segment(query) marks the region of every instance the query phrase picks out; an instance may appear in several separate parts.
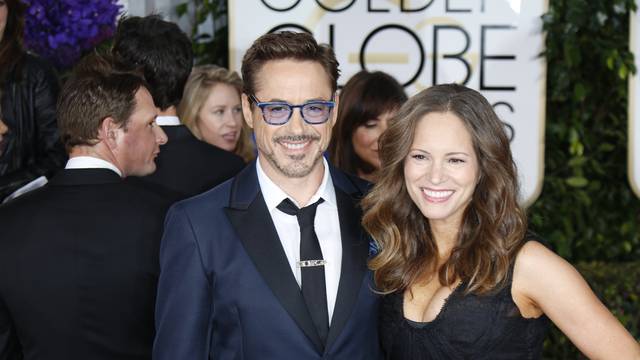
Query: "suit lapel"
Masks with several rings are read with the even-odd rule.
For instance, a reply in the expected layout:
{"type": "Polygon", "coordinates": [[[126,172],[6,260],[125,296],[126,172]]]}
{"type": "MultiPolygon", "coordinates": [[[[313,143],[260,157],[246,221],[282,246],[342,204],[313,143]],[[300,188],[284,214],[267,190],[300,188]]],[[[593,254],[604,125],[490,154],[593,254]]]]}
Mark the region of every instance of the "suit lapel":
{"type": "Polygon", "coordinates": [[[238,174],[232,186],[229,207],[224,210],[249,256],[271,290],[282,305],[314,345],[318,353],[322,353],[323,347],[305,304],[299,287],[291,270],[267,207],[259,188],[255,164],[253,163],[238,174]]]}
{"type": "Polygon", "coordinates": [[[368,254],[368,242],[360,225],[361,211],[357,203],[358,199],[349,196],[335,185],[342,244],[342,262],[340,279],[336,302],[326,346],[328,350],[343,329],[355,305],[366,270],[366,262],[368,254]]]}

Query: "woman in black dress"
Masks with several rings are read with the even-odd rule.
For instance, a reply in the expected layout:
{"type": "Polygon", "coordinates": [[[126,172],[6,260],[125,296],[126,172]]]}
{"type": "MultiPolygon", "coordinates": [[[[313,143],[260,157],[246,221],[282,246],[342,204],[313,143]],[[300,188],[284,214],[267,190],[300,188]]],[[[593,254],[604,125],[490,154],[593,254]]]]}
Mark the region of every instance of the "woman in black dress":
{"type": "Polygon", "coordinates": [[[402,107],[381,139],[380,148],[382,168],[378,183],[364,201],[364,225],[378,243],[380,251],[370,263],[378,290],[386,294],[381,304],[380,333],[383,349],[387,359],[540,359],[548,319],[554,322],[587,357],[606,359],[640,359],[640,346],[598,299],[573,267],[528,235],[525,212],[517,203],[518,186],[516,169],[502,124],[487,101],[476,91],[454,84],[434,86],[414,96],[402,107]]]}

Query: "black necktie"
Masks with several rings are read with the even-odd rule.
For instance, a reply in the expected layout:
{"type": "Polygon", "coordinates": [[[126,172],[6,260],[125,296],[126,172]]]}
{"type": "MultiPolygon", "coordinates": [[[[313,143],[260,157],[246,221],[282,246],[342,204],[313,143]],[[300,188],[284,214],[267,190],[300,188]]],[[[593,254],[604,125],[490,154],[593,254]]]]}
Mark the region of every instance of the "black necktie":
{"type": "Polygon", "coordinates": [[[324,201],[322,198],[310,205],[299,209],[291,200],[287,198],[280,203],[277,208],[287,214],[296,216],[300,227],[300,260],[297,265],[301,268],[302,282],[302,294],[310,314],[323,344],[326,342],[329,327],[328,317],[324,264],[325,264],[317,236],[314,227],[314,222],[317,206],[324,201]]]}

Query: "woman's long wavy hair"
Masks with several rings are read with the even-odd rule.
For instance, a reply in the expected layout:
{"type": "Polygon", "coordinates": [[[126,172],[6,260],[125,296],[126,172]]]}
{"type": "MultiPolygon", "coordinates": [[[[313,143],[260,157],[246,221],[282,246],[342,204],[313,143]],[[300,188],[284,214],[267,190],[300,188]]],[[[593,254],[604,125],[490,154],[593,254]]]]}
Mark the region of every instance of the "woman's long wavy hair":
{"type": "Polygon", "coordinates": [[[518,190],[517,171],[503,125],[486,99],[476,91],[457,84],[436,85],[419,93],[403,105],[380,141],[381,172],[379,180],[371,192],[363,201],[364,214],[363,225],[379,245],[380,251],[368,264],[373,271],[377,290],[383,293],[402,291],[419,282],[437,275],[440,284],[450,286],[459,280],[464,282],[468,293],[483,294],[503,287],[517,252],[523,244],[527,226],[526,215],[517,202],[518,190]],[[448,259],[440,259],[437,246],[430,229],[429,222],[408,195],[404,174],[404,164],[412,145],[417,125],[427,113],[448,113],[456,115],[462,121],[471,136],[479,167],[479,180],[462,219],[456,242],[448,259]]]}

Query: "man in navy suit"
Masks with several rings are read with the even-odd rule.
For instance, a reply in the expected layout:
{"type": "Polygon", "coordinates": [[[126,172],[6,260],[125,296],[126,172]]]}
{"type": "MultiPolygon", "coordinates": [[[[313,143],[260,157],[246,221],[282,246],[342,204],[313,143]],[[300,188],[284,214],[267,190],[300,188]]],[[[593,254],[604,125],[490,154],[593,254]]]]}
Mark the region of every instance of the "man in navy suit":
{"type": "Polygon", "coordinates": [[[328,165],[323,156],[336,120],[338,64],[330,47],[317,44],[310,34],[283,32],[264,35],[256,41],[244,56],[242,70],[245,86],[242,102],[245,119],[255,132],[259,158],[231,180],[208,192],[174,205],[168,213],[161,248],[161,269],[156,310],[155,359],[374,359],[380,358],[377,331],[377,297],[372,291],[371,275],[367,270],[368,238],[361,228],[358,201],[366,191],[367,184],[328,165]],[[300,214],[311,208],[315,214],[311,216],[311,226],[300,214]]]}

